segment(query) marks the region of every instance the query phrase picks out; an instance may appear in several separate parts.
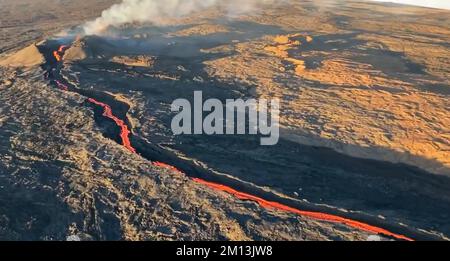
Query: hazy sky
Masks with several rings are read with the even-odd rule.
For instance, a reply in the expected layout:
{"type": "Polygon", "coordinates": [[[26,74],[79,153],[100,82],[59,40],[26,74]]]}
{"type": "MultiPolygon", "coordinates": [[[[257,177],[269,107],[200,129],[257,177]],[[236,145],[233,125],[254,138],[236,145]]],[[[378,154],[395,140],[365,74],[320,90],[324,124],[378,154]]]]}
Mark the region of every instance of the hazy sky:
{"type": "Polygon", "coordinates": [[[420,6],[431,7],[437,8],[448,9],[450,10],[450,0],[374,0],[372,1],[387,2],[397,3],[414,5],[420,6]]]}

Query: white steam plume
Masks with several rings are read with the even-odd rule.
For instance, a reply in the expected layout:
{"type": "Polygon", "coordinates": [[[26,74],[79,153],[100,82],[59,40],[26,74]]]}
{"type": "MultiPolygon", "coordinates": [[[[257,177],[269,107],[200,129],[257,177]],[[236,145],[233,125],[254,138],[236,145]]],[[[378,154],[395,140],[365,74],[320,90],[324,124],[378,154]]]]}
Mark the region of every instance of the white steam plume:
{"type": "Polygon", "coordinates": [[[173,18],[182,17],[201,10],[218,5],[225,6],[229,10],[235,12],[250,12],[257,6],[261,4],[268,4],[282,1],[272,0],[123,0],[121,4],[116,4],[104,11],[100,17],[93,21],[86,23],[83,28],[86,35],[101,34],[104,30],[110,26],[119,26],[124,24],[136,22],[143,23],[145,22],[156,23],[162,18],[173,18]]]}

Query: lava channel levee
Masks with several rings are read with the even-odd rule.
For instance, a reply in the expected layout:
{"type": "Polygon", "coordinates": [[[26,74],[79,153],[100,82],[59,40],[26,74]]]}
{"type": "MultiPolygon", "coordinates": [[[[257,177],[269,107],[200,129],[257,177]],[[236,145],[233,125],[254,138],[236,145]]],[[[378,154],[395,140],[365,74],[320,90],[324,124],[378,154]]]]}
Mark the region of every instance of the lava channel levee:
{"type": "MultiPolygon", "coordinates": [[[[245,192],[236,189],[231,186],[220,183],[208,181],[206,178],[198,178],[183,169],[191,170],[197,168],[192,166],[186,167],[179,167],[169,164],[144,156],[133,146],[130,138],[131,132],[125,121],[121,119],[114,114],[111,106],[103,102],[101,102],[91,97],[87,97],[85,93],[78,92],[76,88],[70,88],[68,83],[65,83],[63,79],[58,75],[59,71],[54,67],[58,67],[63,61],[63,56],[67,46],[63,45],[57,50],[53,51],[53,56],[57,63],[46,73],[46,77],[55,84],[57,88],[66,91],[73,91],[85,96],[88,102],[102,108],[104,117],[114,122],[120,130],[121,145],[125,147],[130,153],[139,154],[151,162],[153,166],[164,168],[189,177],[194,182],[202,185],[216,191],[224,192],[231,195],[240,200],[251,201],[256,203],[263,208],[290,213],[317,220],[345,225],[352,228],[371,233],[382,235],[399,240],[412,241],[416,239],[423,240],[435,239],[433,236],[412,230],[402,226],[389,225],[385,222],[378,221],[372,223],[382,223],[387,226],[392,230],[398,230],[399,232],[392,232],[379,226],[371,225],[367,222],[358,221],[347,217],[343,212],[342,215],[329,214],[324,211],[315,211],[303,210],[275,201],[269,200],[251,193],[245,192]]],[[[186,161],[179,164],[186,166],[186,161]]],[[[156,148],[155,153],[162,152],[156,148]]],[[[267,192],[262,193],[258,193],[267,195],[267,192]]],[[[330,209],[330,212],[337,211],[330,209]]],[[[273,198],[278,198],[274,194],[273,198]]],[[[327,207],[319,207],[324,209],[327,207]]],[[[320,208],[316,206],[315,209],[320,208]]]]}

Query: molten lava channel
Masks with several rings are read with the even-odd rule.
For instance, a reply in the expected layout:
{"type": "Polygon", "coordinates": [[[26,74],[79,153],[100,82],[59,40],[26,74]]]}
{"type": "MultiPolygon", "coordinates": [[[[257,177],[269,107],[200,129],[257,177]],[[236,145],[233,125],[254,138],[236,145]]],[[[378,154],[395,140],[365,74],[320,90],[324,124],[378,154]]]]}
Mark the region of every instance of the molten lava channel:
{"type": "MultiPolygon", "coordinates": [[[[317,220],[341,224],[360,230],[375,234],[379,234],[395,238],[401,240],[410,241],[414,241],[414,240],[406,236],[394,233],[382,228],[374,226],[354,220],[338,216],[320,212],[304,211],[276,202],[270,201],[264,199],[247,193],[241,192],[230,187],[220,184],[211,182],[198,178],[193,178],[190,180],[216,191],[224,192],[233,196],[237,199],[251,201],[266,209],[281,211],[317,220]]],[[[130,136],[131,132],[125,122],[114,115],[111,107],[107,104],[98,101],[92,98],[88,98],[88,102],[103,108],[103,116],[114,121],[117,126],[121,129],[120,135],[123,146],[132,153],[137,153],[135,148],[131,145],[130,136]]],[[[187,175],[185,173],[174,166],[161,162],[153,161],[152,165],[170,170],[180,174],[187,175]]],[[[54,51],[55,58],[58,62],[62,62],[62,56],[67,46],[62,45],[57,51],[54,51]]],[[[68,86],[57,80],[56,83],[59,88],[63,90],[68,90],[68,86]]]]}
{"type": "Polygon", "coordinates": [[[53,51],[53,55],[57,62],[61,62],[62,61],[62,57],[66,48],[68,47],[64,45],[61,45],[58,50],[53,51]]]}
{"type": "Polygon", "coordinates": [[[104,103],[98,101],[90,97],[87,101],[93,104],[97,105],[103,108],[104,112],[103,111],[103,116],[110,119],[114,121],[117,126],[121,129],[120,135],[122,143],[123,146],[128,150],[133,153],[136,153],[136,149],[132,146],[129,137],[131,133],[131,132],[125,122],[114,115],[110,106],[104,103]]]}
{"type": "Polygon", "coordinates": [[[387,230],[357,221],[337,216],[319,212],[304,211],[300,210],[275,202],[265,200],[259,197],[254,196],[249,194],[238,191],[230,187],[196,178],[192,179],[198,183],[202,184],[212,189],[222,191],[232,195],[241,200],[247,200],[252,201],[258,203],[262,207],[268,209],[272,209],[287,212],[314,219],[333,223],[337,223],[341,224],[361,230],[368,232],[377,234],[381,234],[402,240],[413,241],[413,239],[407,237],[402,235],[393,233],[387,230]]]}

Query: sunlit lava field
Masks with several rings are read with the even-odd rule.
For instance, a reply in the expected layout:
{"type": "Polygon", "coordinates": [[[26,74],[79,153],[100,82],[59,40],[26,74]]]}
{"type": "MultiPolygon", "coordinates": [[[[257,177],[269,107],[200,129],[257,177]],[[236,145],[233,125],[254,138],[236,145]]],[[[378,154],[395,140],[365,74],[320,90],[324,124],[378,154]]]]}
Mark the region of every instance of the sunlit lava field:
{"type": "MultiPolygon", "coordinates": [[[[190,11],[180,17],[166,17],[160,21],[140,21],[104,26],[108,10],[95,20],[113,1],[92,1],[91,14],[80,13],[71,5],[65,7],[75,18],[68,24],[61,8],[50,17],[35,17],[33,33],[2,42],[0,59],[0,239],[13,240],[366,240],[375,238],[379,240],[447,240],[450,235],[448,220],[450,213],[450,68],[450,11],[370,2],[298,1],[247,7],[249,11],[236,13],[219,4],[190,11]],[[258,135],[172,135],[171,122],[175,114],[170,107],[174,100],[182,98],[192,101],[194,91],[202,91],[205,99],[280,99],[280,142],[274,146],[261,146],[258,135]],[[101,30],[92,34],[92,22],[83,28],[85,21],[95,21],[101,30]]],[[[19,22],[0,28],[5,39],[12,30],[23,30],[19,22]]],[[[2,12],[12,15],[17,7],[11,4],[2,12]]]]}

